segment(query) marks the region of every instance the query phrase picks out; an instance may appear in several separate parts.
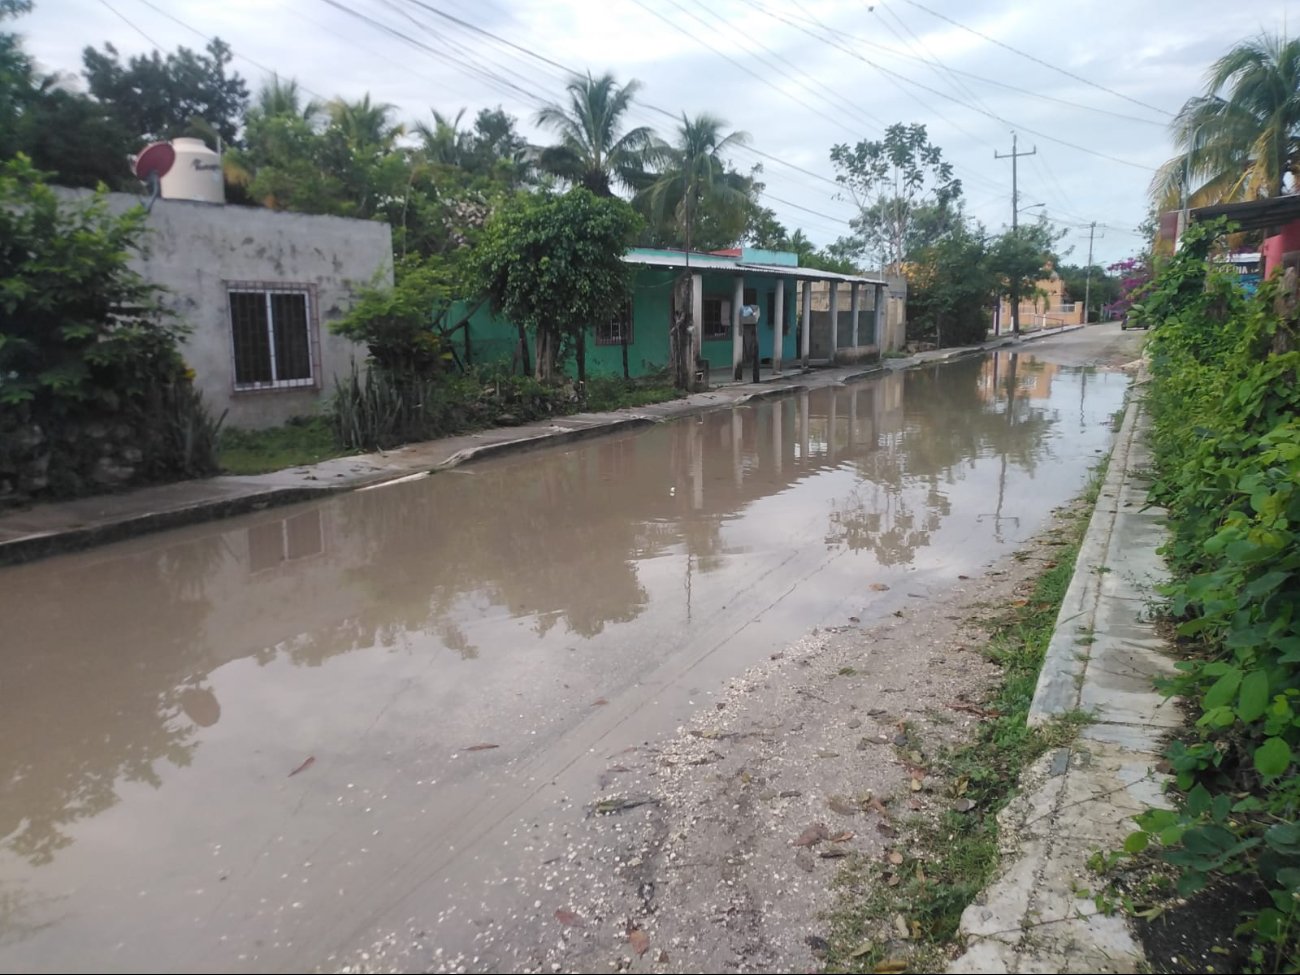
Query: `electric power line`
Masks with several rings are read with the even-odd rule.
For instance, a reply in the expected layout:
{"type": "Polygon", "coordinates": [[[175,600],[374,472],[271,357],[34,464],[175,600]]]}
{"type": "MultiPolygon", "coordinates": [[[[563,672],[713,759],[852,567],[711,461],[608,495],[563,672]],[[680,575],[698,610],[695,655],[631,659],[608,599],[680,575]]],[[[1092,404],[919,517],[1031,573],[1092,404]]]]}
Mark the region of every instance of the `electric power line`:
{"type": "Polygon", "coordinates": [[[1069,71],[1022,50],[1016,48],[955,20],[914,0],[904,0],[909,4],[931,15],[1020,56],[1080,82],[1150,110],[1172,117],[1174,113],[1134,98],[1069,71]]]}

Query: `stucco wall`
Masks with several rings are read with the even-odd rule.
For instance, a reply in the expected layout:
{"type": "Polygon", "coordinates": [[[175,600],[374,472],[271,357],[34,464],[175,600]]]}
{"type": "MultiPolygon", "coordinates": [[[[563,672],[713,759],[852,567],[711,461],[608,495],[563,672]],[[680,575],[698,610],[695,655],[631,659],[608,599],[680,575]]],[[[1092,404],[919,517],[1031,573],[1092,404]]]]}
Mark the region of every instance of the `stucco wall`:
{"type": "MultiPolygon", "coordinates": [[[[357,289],[376,279],[392,283],[391,229],[384,223],[327,216],[284,213],[266,209],[159,199],[148,216],[148,252],[132,260],[145,278],[167,289],[166,302],[192,330],[182,346],[183,355],[196,374],[195,382],[215,415],[227,410],[227,425],[254,428],[277,425],[294,416],[316,412],[323,396],[332,392],[335,375],[344,375],[365,357],[365,348],[330,332],[329,323],[345,314],[357,289]],[[307,286],[314,296],[310,326],[315,352],[315,382],[311,386],[282,389],[235,391],[233,351],[227,288],[228,282],[307,286]]],[[[109,194],[109,208],[120,213],[140,203],[135,195],[109,194]]],[[[83,196],[87,191],[63,190],[67,197],[83,196]]]]}

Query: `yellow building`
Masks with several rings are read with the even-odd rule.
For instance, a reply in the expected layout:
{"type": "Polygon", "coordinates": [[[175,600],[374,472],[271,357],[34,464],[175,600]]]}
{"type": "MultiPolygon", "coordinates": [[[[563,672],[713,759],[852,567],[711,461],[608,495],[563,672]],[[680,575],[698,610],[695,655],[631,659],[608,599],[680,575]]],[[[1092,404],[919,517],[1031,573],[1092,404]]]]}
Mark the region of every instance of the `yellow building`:
{"type": "MultiPolygon", "coordinates": [[[[1082,324],[1084,320],[1083,302],[1071,302],[1067,300],[1064,282],[1055,271],[1051,270],[1048,275],[1039,280],[1031,293],[1021,295],[1019,315],[1021,331],[1030,331],[1072,324],[1082,324]]],[[[1005,295],[1000,301],[995,313],[994,329],[997,334],[1009,332],[1013,326],[1010,301],[1005,295]]]]}

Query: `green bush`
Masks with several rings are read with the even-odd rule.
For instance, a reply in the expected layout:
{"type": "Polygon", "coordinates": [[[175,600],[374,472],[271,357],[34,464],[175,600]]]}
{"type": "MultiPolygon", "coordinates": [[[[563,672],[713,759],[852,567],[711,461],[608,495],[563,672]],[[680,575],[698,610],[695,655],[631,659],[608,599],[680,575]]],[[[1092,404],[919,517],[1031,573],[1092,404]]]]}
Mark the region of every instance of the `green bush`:
{"type": "Polygon", "coordinates": [[[196,476],[214,471],[218,421],[210,419],[177,348],[185,329],[159,309],[156,289],[128,267],[130,251],[141,247],[146,230],[142,208],[113,216],[102,192],[80,202],[62,202],[24,156],[0,164],[0,502],[75,495],[146,481],[196,476]]]}
{"type": "Polygon", "coordinates": [[[1179,892],[1190,895],[1218,876],[1236,873],[1259,878],[1268,905],[1248,915],[1244,929],[1255,941],[1254,963],[1262,970],[1300,971],[1300,827],[1295,826],[1300,784],[1293,767],[1300,744],[1300,419],[1300,356],[1295,322],[1274,312],[1279,285],[1274,279],[1248,299],[1230,279],[1207,271],[1207,250],[1221,227],[1193,228],[1181,249],[1132,312],[1156,328],[1149,343],[1153,378],[1148,395],[1157,477],[1152,500],[1168,508],[1171,537],[1164,551],[1175,577],[1167,594],[1189,652],[1164,690],[1190,701],[1196,716],[1193,736],[1173,743],[1168,753],[1182,797],[1178,812],[1152,811],[1138,821],[1142,829],[1129,839],[1130,852],[1153,847],[1180,871],[1179,892]]]}
{"type": "Polygon", "coordinates": [[[337,439],[345,448],[365,450],[384,449],[405,443],[433,439],[488,426],[517,424],[573,411],[577,399],[572,387],[547,384],[525,377],[485,368],[461,375],[446,373],[429,376],[399,375],[371,365],[363,375],[355,367],[349,377],[337,383],[329,414],[337,439]]]}

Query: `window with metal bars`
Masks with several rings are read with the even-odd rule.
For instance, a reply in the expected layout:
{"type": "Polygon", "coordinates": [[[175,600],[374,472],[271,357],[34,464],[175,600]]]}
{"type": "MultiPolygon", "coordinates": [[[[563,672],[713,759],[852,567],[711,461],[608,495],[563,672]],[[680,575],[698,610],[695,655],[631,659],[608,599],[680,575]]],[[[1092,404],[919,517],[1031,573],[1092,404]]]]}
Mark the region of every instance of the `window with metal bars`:
{"type": "Polygon", "coordinates": [[[596,345],[621,345],[625,338],[629,345],[633,343],[632,304],[630,301],[622,305],[609,321],[604,323],[597,323],[595,330],[596,345]]]}
{"type": "Polygon", "coordinates": [[[704,340],[716,340],[729,338],[731,334],[731,302],[724,298],[712,296],[705,296],[702,301],[703,335],[704,340]]]}
{"type": "Polygon", "coordinates": [[[288,388],[316,385],[313,365],[311,295],[308,289],[229,287],[228,294],[233,345],[235,384],[236,390],[288,388]]]}

